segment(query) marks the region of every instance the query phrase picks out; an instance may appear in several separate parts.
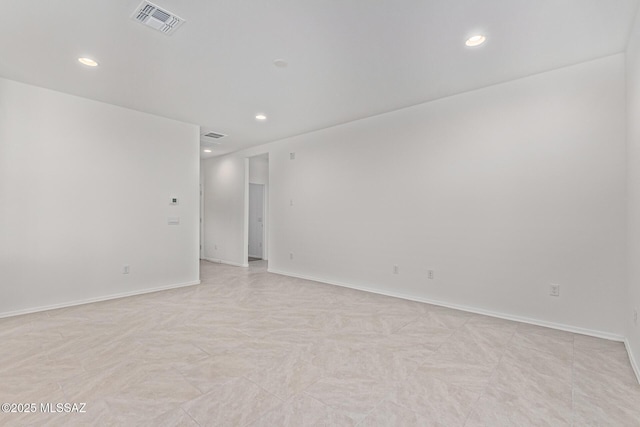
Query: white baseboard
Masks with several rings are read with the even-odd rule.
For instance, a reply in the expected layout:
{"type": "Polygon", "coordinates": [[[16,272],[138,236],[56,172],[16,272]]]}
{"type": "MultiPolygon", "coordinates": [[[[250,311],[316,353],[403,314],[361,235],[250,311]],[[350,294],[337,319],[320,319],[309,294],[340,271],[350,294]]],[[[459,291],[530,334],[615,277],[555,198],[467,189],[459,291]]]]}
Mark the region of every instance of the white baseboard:
{"type": "Polygon", "coordinates": [[[638,381],[640,384],[640,368],[638,364],[630,344],[627,338],[625,338],[624,342],[629,357],[630,363],[638,381]]]}
{"type": "Polygon", "coordinates": [[[341,282],[334,281],[268,268],[268,272],[333,285],[397,298],[430,304],[483,315],[555,329],[585,335],[621,342],[625,342],[625,337],[621,335],[607,332],[583,328],[575,326],[551,322],[504,313],[472,307],[415,296],[364,287],[341,282]]]}
{"type": "Polygon", "coordinates": [[[128,297],[138,295],[156,292],[166,290],[196,285],[201,284],[200,280],[188,282],[140,290],[109,295],[100,297],[90,298],[51,305],[37,307],[13,311],[0,313],[0,318],[4,318],[39,312],[52,310],[86,304],[128,297]]]}
{"type": "Polygon", "coordinates": [[[244,264],[236,263],[237,262],[228,261],[220,259],[208,258],[201,258],[204,260],[211,262],[224,264],[233,266],[242,267],[249,267],[249,266],[248,262],[244,264]]]}

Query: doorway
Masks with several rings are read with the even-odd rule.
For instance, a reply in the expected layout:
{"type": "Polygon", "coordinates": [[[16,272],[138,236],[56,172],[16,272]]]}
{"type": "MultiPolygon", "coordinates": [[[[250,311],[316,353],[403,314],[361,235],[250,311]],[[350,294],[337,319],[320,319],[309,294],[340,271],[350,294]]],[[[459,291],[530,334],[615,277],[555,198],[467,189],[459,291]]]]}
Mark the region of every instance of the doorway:
{"type": "Polygon", "coordinates": [[[265,185],[250,183],[249,186],[249,224],[248,251],[249,261],[263,260],[264,256],[264,221],[265,205],[264,201],[265,185]]]}
{"type": "Polygon", "coordinates": [[[247,250],[245,257],[247,263],[260,260],[268,261],[269,217],[269,161],[268,152],[254,157],[247,158],[246,163],[247,171],[245,193],[245,247],[247,250]]]}
{"type": "Polygon", "coordinates": [[[200,207],[199,230],[199,257],[201,260],[205,258],[204,255],[204,195],[203,186],[201,180],[199,188],[200,207]]]}

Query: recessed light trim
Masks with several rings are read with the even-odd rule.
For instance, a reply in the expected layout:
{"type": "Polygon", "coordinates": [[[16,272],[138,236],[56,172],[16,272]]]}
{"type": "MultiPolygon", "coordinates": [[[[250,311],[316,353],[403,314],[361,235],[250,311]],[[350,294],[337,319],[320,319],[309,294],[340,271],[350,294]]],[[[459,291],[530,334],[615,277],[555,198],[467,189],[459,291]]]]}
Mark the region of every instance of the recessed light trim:
{"type": "Polygon", "coordinates": [[[91,67],[97,67],[98,65],[98,63],[94,60],[90,58],[85,57],[81,57],[77,60],[82,64],[91,67]]]}
{"type": "Polygon", "coordinates": [[[486,41],[486,36],[479,34],[478,35],[474,35],[470,37],[466,40],[465,45],[469,47],[474,47],[478,46],[482,44],[486,41]]]}
{"type": "Polygon", "coordinates": [[[255,116],[256,120],[263,121],[265,121],[267,119],[266,115],[262,114],[258,114],[255,116]]]}

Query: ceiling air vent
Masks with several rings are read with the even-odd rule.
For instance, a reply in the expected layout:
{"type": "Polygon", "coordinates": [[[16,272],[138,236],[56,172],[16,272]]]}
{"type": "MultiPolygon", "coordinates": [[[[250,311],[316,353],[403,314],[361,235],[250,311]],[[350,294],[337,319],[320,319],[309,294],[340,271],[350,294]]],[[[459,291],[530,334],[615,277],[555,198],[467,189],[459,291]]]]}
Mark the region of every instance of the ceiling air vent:
{"type": "Polygon", "coordinates": [[[228,135],[213,132],[209,132],[205,134],[202,136],[215,139],[219,139],[224,137],[228,135]]]}
{"type": "Polygon", "coordinates": [[[143,24],[168,35],[172,34],[185,20],[172,13],[160,8],[156,5],[145,0],[138,7],[134,12],[131,17],[135,20],[143,24]]]}

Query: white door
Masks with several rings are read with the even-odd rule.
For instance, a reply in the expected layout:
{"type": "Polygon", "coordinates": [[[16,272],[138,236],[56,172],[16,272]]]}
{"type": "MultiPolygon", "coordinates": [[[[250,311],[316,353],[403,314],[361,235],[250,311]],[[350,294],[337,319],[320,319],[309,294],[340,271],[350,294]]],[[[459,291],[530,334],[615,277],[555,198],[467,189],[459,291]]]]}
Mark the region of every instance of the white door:
{"type": "Polygon", "coordinates": [[[249,184],[249,227],[248,250],[249,257],[263,259],[263,239],[264,217],[264,184],[249,184]]]}

